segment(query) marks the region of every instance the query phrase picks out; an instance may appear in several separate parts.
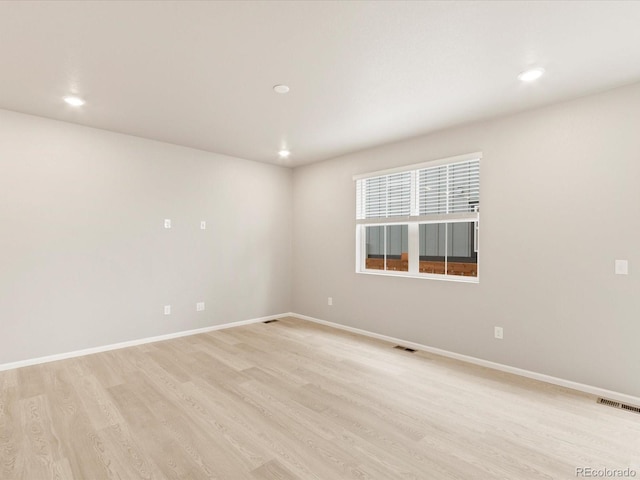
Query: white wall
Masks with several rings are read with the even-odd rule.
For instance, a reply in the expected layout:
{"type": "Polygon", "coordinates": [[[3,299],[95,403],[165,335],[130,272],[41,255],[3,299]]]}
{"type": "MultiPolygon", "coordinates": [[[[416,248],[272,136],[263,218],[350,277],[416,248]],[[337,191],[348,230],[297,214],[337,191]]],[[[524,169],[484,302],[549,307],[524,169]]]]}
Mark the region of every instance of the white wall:
{"type": "Polygon", "coordinates": [[[294,170],[294,312],[532,371],[637,396],[640,390],[640,83],[601,94],[505,118],[470,125],[364,151],[294,170]],[[480,284],[476,284],[355,274],[355,188],[352,175],[482,150],[481,185],[480,284]],[[614,276],[614,259],[630,260],[630,276],[614,276]],[[493,325],[504,326],[504,341],[493,339],[493,325]],[[333,307],[327,306],[327,296],[333,297],[333,307]]]}
{"type": "Polygon", "coordinates": [[[0,364],[97,346],[291,311],[291,212],[292,176],[291,170],[66,123],[0,110],[0,364]],[[165,217],[174,221],[172,230],[162,229],[165,217]],[[206,301],[206,311],[196,313],[195,303],[206,301]],[[172,304],[173,315],[163,316],[164,304],[172,304]],[[200,219],[209,223],[206,232],[199,229],[200,219]]]}

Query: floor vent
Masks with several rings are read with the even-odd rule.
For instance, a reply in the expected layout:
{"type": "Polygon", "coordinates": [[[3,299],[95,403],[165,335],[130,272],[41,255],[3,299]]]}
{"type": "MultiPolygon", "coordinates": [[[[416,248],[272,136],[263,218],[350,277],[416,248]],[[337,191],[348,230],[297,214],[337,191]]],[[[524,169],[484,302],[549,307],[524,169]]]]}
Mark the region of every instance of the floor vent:
{"type": "Polygon", "coordinates": [[[266,324],[267,324],[279,321],[276,319],[271,319],[273,320],[269,320],[262,322],[266,324]]]}
{"type": "Polygon", "coordinates": [[[632,406],[624,404],[621,404],[620,408],[638,413],[640,413],[640,407],[632,406]]]}
{"type": "Polygon", "coordinates": [[[602,398],[598,398],[598,403],[602,404],[616,408],[620,408],[621,403],[610,400],[602,398]]]}
{"type": "Polygon", "coordinates": [[[392,348],[402,350],[412,353],[416,351],[417,350],[410,348],[399,345],[397,345],[392,348]]]}
{"type": "Polygon", "coordinates": [[[640,413],[640,407],[633,406],[610,400],[603,398],[599,398],[598,403],[612,407],[626,410],[638,413],[640,413]]]}

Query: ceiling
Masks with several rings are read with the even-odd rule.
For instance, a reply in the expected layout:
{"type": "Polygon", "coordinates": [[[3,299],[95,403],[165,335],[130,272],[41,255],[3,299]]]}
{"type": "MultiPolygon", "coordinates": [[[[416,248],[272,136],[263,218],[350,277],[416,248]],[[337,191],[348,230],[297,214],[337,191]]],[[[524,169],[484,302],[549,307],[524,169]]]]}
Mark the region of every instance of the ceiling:
{"type": "Polygon", "coordinates": [[[0,108],[38,115],[243,158],[289,166],[297,166],[467,122],[518,111],[630,83],[640,80],[640,2],[543,1],[521,2],[407,2],[399,1],[319,2],[271,1],[221,2],[17,2],[0,2],[0,108]],[[517,74],[531,65],[545,67],[546,75],[533,84],[518,82],[517,74]],[[61,100],[71,92],[86,98],[86,106],[74,109],[61,100]],[[271,87],[284,83],[291,87],[289,94],[276,94],[271,87]],[[282,148],[291,149],[291,157],[282,161],[276,153],[282,148]]]}

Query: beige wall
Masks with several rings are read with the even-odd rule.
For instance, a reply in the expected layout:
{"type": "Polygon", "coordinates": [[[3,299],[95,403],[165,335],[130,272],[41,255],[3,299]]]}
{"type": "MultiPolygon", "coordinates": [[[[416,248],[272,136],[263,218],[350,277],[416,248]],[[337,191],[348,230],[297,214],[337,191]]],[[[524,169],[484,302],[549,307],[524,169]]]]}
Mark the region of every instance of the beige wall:
{"type": "Polygon", "coordinates": [[[364,151],[297,169],[294,173],[294,312],[471,356],[640,397],[640,109],[640,84],[573,101],[505,118],[483,122],[364,151]],[[480,284],[473,284],[355,274],[355,187],[351,175],[482,150],[481,185],[480,284]],[[614,259],[629,259],[630,276],[614,276],[614,259]],[[504,326],[504,341],[493,339],[493,326],[504,326]],[[333,297],[334,306],[327,306],[327,296],[333,297]]]}
{"type": "Polygon", "coordinates": [[[290,311],[292,170],[50,120],[0,110],[0,364],[130,340],[290,311]],[[206,311],[195,312],[195,303],[206,301],[206,311]],[[172,304],[173,314],[163,316],[164,304],[172,304]],[[163,219],[170,218],[174,228],[164,231],[163,219]],[[207,231],[199,230],[200,220],[207,220],[207,231]]]}

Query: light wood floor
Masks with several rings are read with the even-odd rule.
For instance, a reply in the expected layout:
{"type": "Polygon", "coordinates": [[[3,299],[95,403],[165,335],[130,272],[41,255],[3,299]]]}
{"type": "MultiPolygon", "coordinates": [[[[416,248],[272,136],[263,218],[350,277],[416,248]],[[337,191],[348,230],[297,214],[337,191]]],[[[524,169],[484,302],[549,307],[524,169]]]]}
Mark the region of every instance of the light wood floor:
{"type": "Polygon", "coordinates": [[[574,479],[576,467],[635,468],[640,479],[640,415],[598,405],[591,396],[427,354],[399,351],[387,343],[294,319],[283,319],[276,323],[245,326],[0,373],[0,479],[81,479],[277,479],[281,480],[396,479],[574,479]]]}

